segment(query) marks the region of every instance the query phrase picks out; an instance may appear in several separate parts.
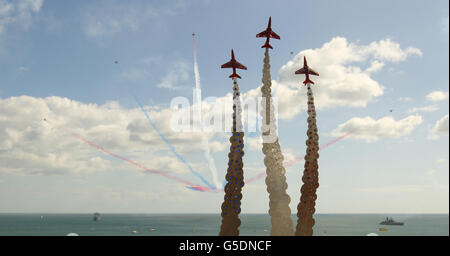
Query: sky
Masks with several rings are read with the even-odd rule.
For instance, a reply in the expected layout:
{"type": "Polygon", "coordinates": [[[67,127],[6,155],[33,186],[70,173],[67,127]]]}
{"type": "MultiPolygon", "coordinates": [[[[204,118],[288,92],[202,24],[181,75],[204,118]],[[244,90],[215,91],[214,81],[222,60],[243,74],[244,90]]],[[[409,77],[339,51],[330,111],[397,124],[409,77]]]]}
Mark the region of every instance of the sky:
{"type": "MultiPolygon", "coordinates": [[[[156,1],[132,0],[68,1],[46,0],[0,0],[0,212],[88,213],[95,212],[126,213],[219,213],[224,194],[190,190],[181,182],[146,171],[131,163],[113,157],[72,135],[77,134],[106,150],[148,167],[202,186],[202,182],[187,166],[212,183],[211,163],[206,158],[203,141],[206,137],[219,180],[223,181],[227,167],[230,132],[177,132],[172,129],[170,121],[175,112],[170,102],[177,97],[185,97],[192,103],[195,81],[192,33],[195,33],[198,66],[203,98],[216,97],[218,102],[231,98],[232,82],[227,76],[232,72],[220,68],[230,57],[230,50],[234,49],[237,60],[249,68],[237,72],[243,77],[238,81],[244,100],[260,95],[265,40],[254,37],[267,27],[268,17],[272,16],[272,28],[282,39],[270,41],[272,92],[278,103],[278,137],[286,161],[303,156],[306,149],[306,89],[302,84],[304,77],[293,75],[303,64],[303,56],[307,56],[309,66],[321,74],[313,79],[320,145],[353,131],[351,135],[320,151],[318,196],[316,208],[318,213],[448,213],[449,205],[449,11],[448,1],[437,0],[425,5],[420,1],[266,1],[238,1],[188,0],[156,1]],[[138,98],[161,134],[173,145],[176,155],[151,125],[133,97],[138,98]]],[[[268,196],[264,178],[245,184],[243,190],[242,213],[268,213],[268,196]]],[[[265,171],[259,133],[247,131],[245,135],[244,176],[250,178],[265,171]]],[[[304,162],[300,161],[286,168],[291,210],[294,214],[299,200],[304,162]]]]}

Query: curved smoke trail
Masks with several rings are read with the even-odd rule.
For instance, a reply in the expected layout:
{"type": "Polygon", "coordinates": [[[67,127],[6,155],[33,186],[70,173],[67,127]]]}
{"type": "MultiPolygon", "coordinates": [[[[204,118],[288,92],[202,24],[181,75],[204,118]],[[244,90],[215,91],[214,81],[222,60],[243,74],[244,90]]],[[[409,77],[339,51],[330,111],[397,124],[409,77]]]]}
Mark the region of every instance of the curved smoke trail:
{"type": "Polygon", "coordinates": [[[301,188],[301,195],[300,202],[297,207],[298,211],[297,215],[298,219],[295,235],[300,236],[313,236],[313,227],[315,223],[313,216],[315,212],[315,202],[317,198],[316,191],[319,185],[318,180],[318,163],[319,153],[318,140],[319,140],[316,122],[316,112],[315,110],[313,94],[309,83],[307,83],[308,109],[308,129],[307,134],[308,138],[306,142],[307,146],[304,168],[304,173],[302,179],[304,183],[301,188]]]}
{"type": "Polygon", "coordinates": [[[226,177],[227,183],[224,189],[225,193],[224,197],[224,201],[221,207],[222,224],[220,230],[219,235],[224,236],[235,236],[239,235],[239,227],[241,223],[239,217],[242,194],[241,192],[244,185],[243,161],[244,149],[244,135],[241,117],[241,106],[239,89],[237,81],[237,78],[233,78],[233,130],[232,135],[229,140],[231,144],[230,149],[228,167],[226,177]]]}
{"type": "MultiPolygon", "coordinates": [[[[194,103],[198,103],[194,105],[194,109],[196,107],[198,108],[193,110],[196,111],[197,116],[200,117],[200,121],[202,120],[201,118],[202,102],[201,91],[200,78],[197,61],[195,40],[193,37],[193,45],[194,65],[195,87],[195,91],[194,96],[195,94],[196,99],[194,99],[194,103]]],[[[210,169],[214,185],[218,188],[222,186],[218,181],[217,171],[213,157],[211,155],[209,144],[209,139],[202,135],[201,142],[204,151],[204,155],[208,162],[209,169],[210,169]]]]}
{"type": "MultiPolygon", "coordinates": [[[[81,141],[99,150],[103,151],[103,152],[116,158],[129,163],[150,173],[157,174],[165,177],[169,179],[177,181],[186,185],[190,187],[192,187],[196,186],[196,185],[186,180],[172,175],[165,172],[149,168],[141,164],[129,159],[122,156],[116,154],[93,142],[88,140],[80,135],[76,133],[68,131],[62,128],[65,132],[71,135],[81,141]]],[[[51,124],[47,119],[43,120],[48,123],[53,127],[55,127],[55,126],[51,124]]]]}
{"type": "MultiPolygon", "coordinates": [[[[318,150],[322,150],[341,140],[355,132],[356,131],[350,131],[350,132],[341,136],[326,143],[321,145],[318,150]]],[[[288,167],[293,165],[299,162],[304,160],[305,155],[294,158],[293,160],[283,163],[284,168],[285,167],[288,167]]],[[[265,173],[263,172],[261,172],[261,173],[255,176],[245,180],[246,183],[250,183],[260,179],[263,178],[265,173]]]]}
{"type": "Polygon", "coordinates": [[[197,177],[206,185],[212,189],[215,189],[215,186],[211,185],[205,178],[195,171],[193,169],[185,159],[176,151],[174,147],[171,143],[160,131],[150,117],[139,100],[135,95],[134,98],[137,103],[149,122],[153,128],[163,140],[169,147],[170,149],[177,158],[187,166],[191,173],[195,175],[197,177]]]}
{"type": "MultiPolygon", "coordinates": [[[[353,130],[341,136],[326,143],[319,146],[319,150],[325,149],[326,148],[335,143],[341,140],[355,132],[355,130],[353,130]]],[[[298,157],[288,162],[286,162],[285,161],[284,166],[287,167],[294,165],[294,164],[303,160],[304,160],[305,155],[298,157]]]]}
{"type": "Polygon", "coordinates": [[[271,222],[272,226],[271,235],[284,236],[293,235],[293,223],[291,217],[291,211],[289,207],[290,198],[286,191],[288,186],[286,182],[285,169],[283,166],[283,157],[276,133],[276,128],[274,114],[274,108],[272,102],[271,87],[270,64],[270,60],[268,48],[266,48],[265,53],[263,73],[263,85],[261,89],[263,98],[261,116],[262,114],[263,136],[263,148],[262,150],[265,156],[264,163],[266,167],[266,171],[267,175],[266,180],[267,190],[269,194],[269,213],[271,217],[271,222]],[[269,129],[267,133],[267,125],[269,129]]]}

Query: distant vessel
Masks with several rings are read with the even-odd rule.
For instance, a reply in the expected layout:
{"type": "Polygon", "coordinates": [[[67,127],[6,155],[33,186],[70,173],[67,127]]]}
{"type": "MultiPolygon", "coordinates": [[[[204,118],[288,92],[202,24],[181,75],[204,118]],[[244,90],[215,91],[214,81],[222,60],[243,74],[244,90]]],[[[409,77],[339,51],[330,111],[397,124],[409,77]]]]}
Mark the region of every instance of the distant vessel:
{"type": "Polygon", "coordinates": [[[394,220],[391,218],[386,217],[386,219],[378,224],[383,225],[398,225],[402,226],[405,224],[402,222],[398,222],[394,220]]]}
{"type": "Polygon", "coordinates": [[[100,214],[98,213],[94,213],[93,220],[96,221],[100,220],[100,214]]]}

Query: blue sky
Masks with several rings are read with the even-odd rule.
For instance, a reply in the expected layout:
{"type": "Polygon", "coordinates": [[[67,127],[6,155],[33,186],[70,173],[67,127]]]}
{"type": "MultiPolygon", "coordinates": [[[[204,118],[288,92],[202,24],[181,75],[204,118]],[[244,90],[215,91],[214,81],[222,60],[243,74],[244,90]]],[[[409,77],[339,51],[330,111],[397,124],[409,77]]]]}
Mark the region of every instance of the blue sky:
{"type": "MultiPolygon", "coordinates": [[[[307,55],[310,65],[321,74],[315,86],[320,142],[324,143],[357,127],[361,132],[320,152],[318,212],[448,212],[448,132],[449,36],[448,1],[438,1],[424,5],[423,1],[244,1],[112,1],[0,0],[0,150],[0,212],[218,212],[224,196],[186,190],[182,185],[156,175],[144,175],[141,170],[112,158],[65,134],[62,130],[69,129],[117,153],[156,169],[162,169],[199,183],[175,157],[152,129],[133,99],[133,94],[138,95],[178,151],[204,176],[211,180],[209,169],[199,145],[193,147],[200,137],[208,136],[219,177],[224,177],[227,159],[227,133],[206,134],[176,134],[167,125],[170,101],[177,96],[192,98],[194,82],[192,40],[191,33],[196,32],[197,54],[203,97],[226,97],[232,87],[228,71],[219,66],[229,60],[232,47],[237,57],[249,70],[237,72],[244,78],[239,83],[242,93],[252,95],[261,84],[263,51],[260,47],[264,42],[254,36],[266,27],[268,18],[272,16],[272,27],[282,40],[271,40],[271,70],[275,96],[280,99],[279,138],[286,160],[304,154],[306,135],[305,101],[302,97],[301,77],[293,77],[292,72],[301,67],[303,55],[307,55]],[[44,116],[53,120],[60,128],[51,129],[39,122],[44,116]]],[[[244,187],[243,212],[266,212],[269,205],[263,179],[244,187]]],[[[264,171],[263,156],[255,134],[248,134],[244,163],[249,177],[264,171]]],[[[303,166],[301,162],[287,169],[292,212],[298,203],[303,166]]]]}

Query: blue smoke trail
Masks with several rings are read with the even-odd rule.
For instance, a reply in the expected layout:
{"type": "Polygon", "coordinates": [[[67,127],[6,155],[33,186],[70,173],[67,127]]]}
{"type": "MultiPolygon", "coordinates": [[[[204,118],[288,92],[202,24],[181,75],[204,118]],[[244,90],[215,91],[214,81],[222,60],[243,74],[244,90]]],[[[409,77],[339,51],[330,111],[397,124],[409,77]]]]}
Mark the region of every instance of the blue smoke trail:
{"type": "Polygon", "coordinates": [[[156,126],[154,122],[153,122],[141,103],[137,97],[133,95],[134,98],[149,122],[154,129],[158,134],[164,141],[166,143],[177,158],[186,165],[191,172],[193,174],[202,180],[202,182],[212,189],[215,189],[216,187],[212,185],[203,177],[200,174],[193,170],[193,169],[181,155],[179,155],[171,143],[160,131],[156,126]]]}

